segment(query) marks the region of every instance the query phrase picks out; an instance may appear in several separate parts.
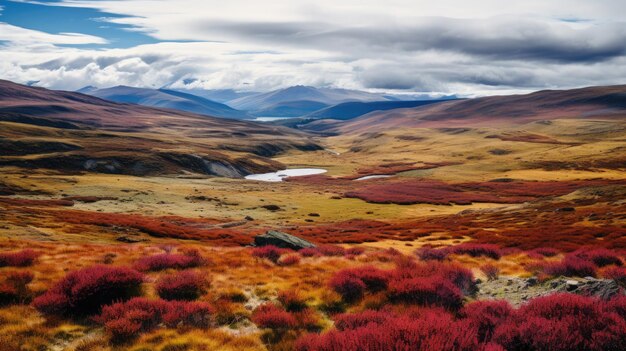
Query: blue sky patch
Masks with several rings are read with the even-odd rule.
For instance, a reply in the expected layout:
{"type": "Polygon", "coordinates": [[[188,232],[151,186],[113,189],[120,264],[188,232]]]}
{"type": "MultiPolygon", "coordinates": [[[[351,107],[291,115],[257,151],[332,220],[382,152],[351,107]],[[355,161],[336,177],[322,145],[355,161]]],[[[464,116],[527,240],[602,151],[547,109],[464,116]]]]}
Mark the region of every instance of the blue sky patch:
{"type": "Polygon", "coordinates": [[[128,48],[138,45],[160,42],[142,32],[134,30],[131,26],[107,22],[102,19],[111,18],[122,18],[126,16],[102,12],[95,9],[63,6],[54,6],[59,1],[41,0],[36,3],[32,3],[9,1],[3,2],[3,8],[0,14],[0,21],[16,26],[52,34],[67,33],[78,33],[101,37],[107,40],[108,44],[68,45],[61,45],[65,46],[87,48],[128,48]],[[42,3],[49,3],[49,6],[42,3]]]}

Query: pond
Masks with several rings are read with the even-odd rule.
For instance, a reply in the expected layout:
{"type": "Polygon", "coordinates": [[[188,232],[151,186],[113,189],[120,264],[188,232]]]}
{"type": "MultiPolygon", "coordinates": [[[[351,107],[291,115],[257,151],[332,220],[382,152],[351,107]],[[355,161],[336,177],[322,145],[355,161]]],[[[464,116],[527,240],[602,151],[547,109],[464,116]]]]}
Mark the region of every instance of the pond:
{"type": "Polygon", "coordinates": [[[252,174],[245,177],[245,179],[250,180],[262,181],[269,182],[278,182],[283,181],[284,178],[289,177],[293,177],[311,175],[322,174],[328,171],[324,169],[314,168],[297,168],[295,169],[288,169],[275,172],[260,174],[252,174]]]}

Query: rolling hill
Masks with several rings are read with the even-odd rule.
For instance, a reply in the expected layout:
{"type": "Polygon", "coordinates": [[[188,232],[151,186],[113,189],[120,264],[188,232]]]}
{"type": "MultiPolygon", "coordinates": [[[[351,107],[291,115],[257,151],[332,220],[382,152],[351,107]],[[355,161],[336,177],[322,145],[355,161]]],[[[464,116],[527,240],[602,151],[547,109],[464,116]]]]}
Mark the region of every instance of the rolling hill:
{"type": "Polygon", "coordinates": [[[317,88],[306,86],[294,86],[287,88],[273,91],[244,97],[233,100],[228,103],[231,107],[241,110],[250,111],[251,114],[260,115],[261,111],[276,110],[280,111],[283,107],[294,110],[299,108],[308,113],[313,112],[311,108],[313,102],[319,103],[320,108],[348,101],[372,101],[389,100],[381,95],[359,91],[342,89],[322,88],[317,88]]]}
{"type": "Polygon", "coordinates": [[[356,133],[403,128],[491,127],[496,126],[519,125],[535,121],[562,119],[623,119],[626,115],[626,84],[616,86],[605,86],[566,90],[546,90],[524,95],[494,96],[463,100],[457,100],[409,108],[373,112],[348,121],[316,121],[306,124],[302,129],[311,131],[337,133],[356,133]]]}
{"type": "Polygon", "coordinates": [[[14,166],[26,168],[43,168],[66,172],[92,172],[139,175],[176,174],[184,171],[230,177],[240,177],[247,174],[282,169],[283,165],[268,158],[290,149],[307,150],[317,150],[321,148],[305,134],[291,129],[238,120],[216,118],[175,110],[146,107],[141,105],[121,104],[74,92],[58,91],[21,85],[6,81],[0,81],[0,136],[3,147],[13,150],[12,154],[0,153],[0,166],[14,166]]]}
{"type": "Polygon", "coordinates": [[[403,108],[409,108],[427,105],[444,101],[446,100],[421,100],[419,101],[385,101],[365,102],[355,101],[342,103],[318,110],[306,116],[307,118],[316,119],[326,119],[347,120],[355,118],[374,111],[382,111],[403,108]]]}
{"type": "Polygon", "coordinates": [[[216,117],[243,119],[250,118],[245,112],[239,111],[221,103],[210,100],[206,98],[174,90],[158,89],[148,89],[123,86],[117,86],[112,88],[100,89],[92,87],[86,87],[80,90],[79,92],[116,102],[142,105],[151,107],[168,108],[216,117]]]}

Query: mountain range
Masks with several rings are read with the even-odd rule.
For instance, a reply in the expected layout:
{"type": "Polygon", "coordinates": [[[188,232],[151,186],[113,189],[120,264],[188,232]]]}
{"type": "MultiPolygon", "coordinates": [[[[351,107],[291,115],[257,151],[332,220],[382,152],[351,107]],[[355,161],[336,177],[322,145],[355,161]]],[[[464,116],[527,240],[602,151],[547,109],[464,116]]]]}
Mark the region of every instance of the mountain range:
{"type": "Polygon", "coordinates": [[[203,97],[174,90],[160,89],[149,89],[124,86],[117,86],[109,88],[101,89],[90,87],[86,87],[79,90],[78,92],[121,103],[135,104],[154,107],[175,109],[205,115],[226,118],[246,119],[251,118],[246,112],[240,111],[221,103],[213,101],[203,97]]]}
{"type": "Polygon", "coordinates": [[[626,85],[600,86],[566,90],[545,90],[523,95],[493,96],[470,99],[446,101],[409,108],[394,109],[386,111],[375,111],[347,121],[317,120],[299,127],[305,130],[330,133],[351,133],[379,131],[402,128],[451,128],[474,127],[493,127],[505,125],[520,125],[533,122],[548,123],[555,119],[623,119],[626,114],[626,85]]]}
{"type": "Polygon", "coordinates": [[[256,116],[268,116],[299,117],[330,106],[349,101],[359,101],[363,102],[384,101],[390,99],[382,95],[354,90],[326,88],[318,88],[307,86],[295,86],[287,88],[243,97],[228,102],[229,105],[234,108],[247,111],[256,116]]]}

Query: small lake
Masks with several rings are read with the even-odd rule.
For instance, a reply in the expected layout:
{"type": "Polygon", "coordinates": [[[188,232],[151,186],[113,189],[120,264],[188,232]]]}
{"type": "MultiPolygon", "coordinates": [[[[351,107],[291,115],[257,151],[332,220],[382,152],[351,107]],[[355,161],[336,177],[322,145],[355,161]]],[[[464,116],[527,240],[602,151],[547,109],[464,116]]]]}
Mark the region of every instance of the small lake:
{"type": "Polygon", "coordinates": [[[245,177],[245,179],[250,180],[262,181],[269,182],[281,182],[284,178],[289,177],[305,176],[310,175],[322,174],[328,171],[324,169],[314,168],[298,168],[296,169],[288,169],[275,172],[260,174],[252,174],[245,177]]]}
{"type": "Polygon", "coordinates": [[[262,122],[271,122],[281,120],[296,118],[297,117],[271,117],[267,116],[269,117],[257,117],[253,120],[255,121],[262,122]]]}

